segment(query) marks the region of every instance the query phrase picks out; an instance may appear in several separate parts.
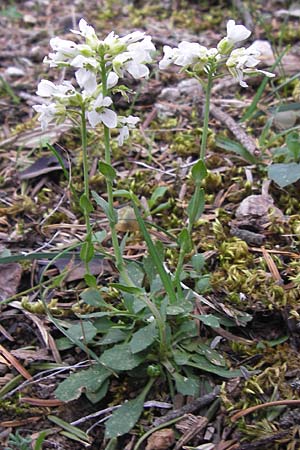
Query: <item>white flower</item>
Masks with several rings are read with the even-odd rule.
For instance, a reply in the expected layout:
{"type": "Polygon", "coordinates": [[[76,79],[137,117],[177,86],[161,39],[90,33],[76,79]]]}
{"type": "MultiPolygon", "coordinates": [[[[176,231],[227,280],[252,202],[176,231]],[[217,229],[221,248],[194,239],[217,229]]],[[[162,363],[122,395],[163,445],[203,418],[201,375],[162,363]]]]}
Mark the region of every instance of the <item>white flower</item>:
{"type": "Polygon", "coordinates": [[[92,68],[96,69],[99,65],[98,61],[94,58],[90,56],[88,57],[81,54],[75,56],[75,58],[71,60],[70,61],[70,65],[76,68],[87,68],[85,69],[92,68]]]}
{"type": "Polygon", "coordinates": [[[178,53],[174,61],[175,64],[184,67],[196,63],[198,59],[202,60],[202,59],[207,57],[207,48],[197,43],[191,43],[184,41],[178,45],[178,53]]]}
{"type": "Polygon", "coordinates": [[[164,55],[162,60],[159,63],[159,68],[163,70],[173,63],[178,54],[178,48],[171,48],[170,46],[166,45],[163,48],[164,55]]]}
{"type": "Polygon", "coordinates": [[[71,30],[72,33],[83,36],[86,40],[87,44],[91,46],[91,48],[96,49],[100,42],[93,27],[91,26],[82,18],[79,22],[78,27],[79,27],[79,31],[75,30],[71,30]]]}
{"type": "Polygon", "coordinates": [[[60,64],[68,64],[70,59],[72,59],[79,53],[79,49],[77,44],[72,41],[62,39],[58,37],[50,39],[50,47],[57,53],[49,53],[49,58],[47,57],[44,58],[44,63],[49,63],[50,67],[56,67],[60,64]]]}
{"type": "Polygon", "coordinates": [[[135,128],[135,126],[140,120],[139,118],[135,116],[130,115],[127,117],[121,117],[119,118],[119,122],[122,126],[120,133],[118,137],[118,142],[119,146],[122,146],[125,140],[127,140],[129,136],[129,129],[131,129],[135,128]]]}
{"type": "Polygon", "coordinates": [[[76,93],[75,89],[69,81],[63,81],[61,85],[56,85],[50,81],[46,80],[41,80],[38,86],[37,92],[36,92],[38,96],[48,98],[54,97],[63,98],[67,97],[76,93]]]}
{"type": "Polygon", "coordinates": [[[117,125],[117,114],[113,111],[107,108],[109,106],[112,104],[112,100],[109,96],[104,97],[101,93],[92,104],[92,110],[87,112],[87,117],[90,124],[93,129],[97,124],[102,123],[109,128],[115,128],[117,125]]]}
{"type": "Polygon", "coordinates": [[[44,132],[48,127],[49,123],[55,118],[58,112],[58,108],[56,104],[55,103],[51,103],[49,104],[37,105],[33,105],[33,108],[39,115],[38,119],[41,123],[41,127],[44,132]]]}
{"type": "Polygon", "coordinates": [[[251,31],[246,28],[245,26],[241,25],[236,25],[234,20],[229,20],[227,23],[227,38],[231,43],[235,44],[242,41],[247,39],[251,34],[251,31]]]}
{"type": "Polygon", "coordinates": [[[128,45],[127,49],[128,50],[118,54],[113,60],[113,67],[115,72],[120,76],[122,76],[125,69],[127,71],[136,79],[149,76],[149,70],[146,64],[152,62],[151,52],[155,50],[155,46],[151,41],[151,36],[145,36],[143,40],[139,42],[135,42],[128,45]]]}
{"type": "Polygon", "coordinates": [[[178,48],[172,48],[168,46],[163,46],[164,55],[163,59],[160,61],[159,65],[160,69],[164,69],[168,67],[172,63],[173,63],[179,66],[186,67],[195,64],[199,62],[203,63],[207,62],[209,57],[214,57],[217,53],[216,49],[211,49],[211,51],[206,48],[198,43],[191,43],[186,41],[182,41],[178,46],[178,48]]]}
{"type": "Polygon", "coordinates": [[[234,20],[229,20],[227,23],[227,36],[220,41],[217,46],[218,51],[222,54],[227,54],[233,49],[234,45],[245,40],[251,35],[251,31],[247,29],[244,25],[236,25],[234,20]]]}
{"type": "Polygon", "coordinates": [[[77,70],[75,74],[76,80],[78,84],[85,94],[86,94],[90,95],[94,93],[97,87],[97,82],[96,75],[93,73],[83,68],[77,70]]]}
{"type": "Polygon", "coordinates": [[[249,74],[262,73],[267,76],[270,77],[276,76],[268,72],[257,69],[254,67],[261,61],[257,58],[261,53],[253,49],[248,48],[246,49],[242,47],[232,51],[226,63],[227,68],[234,78],[238,80],[240,85],[243,87],[248,87],[247,83],[243,80],[244,74],[249,74]]]}

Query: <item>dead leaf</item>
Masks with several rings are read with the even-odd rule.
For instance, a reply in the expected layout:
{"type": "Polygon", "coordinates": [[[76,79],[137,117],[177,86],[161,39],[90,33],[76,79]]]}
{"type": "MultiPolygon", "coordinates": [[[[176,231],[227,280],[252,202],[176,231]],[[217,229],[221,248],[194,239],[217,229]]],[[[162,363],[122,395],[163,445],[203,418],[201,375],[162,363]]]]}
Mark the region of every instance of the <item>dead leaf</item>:
{"type": "Polygon", "coordinates": [[[175,438],[174,431],[171,429],[166,428],[166,429],[159,430],[155,432],[148,438],[147,443],[146,450],[166,450],[170,448],[174,443],[175,442],[175,438]]]}
{"type": "Polygon", "coordinates": [[[0,300],[5,300],[10,297],[16,294],[21,278],[22,272],[22,268],[20,264],[16,263],[8,263],[6,264],[0,264],[0,300]]]}
{"type": "MultiPolygon", "coordinates": [[[[85,265],[82,261],[78,260],[72,260],[69,258],[61,258],[56,260],[53,264],[59,271],[61,273],[67,269],[67,273],[64,280],[67,282],[83,279],[86,273],[86,269],[85,265]]],[[[89,268],[91,274],[97,276],[107,271],[111,270],[111,267],[107,260],[100,258],[95,258],[89,262],[89,268]]]]}
{"type": "MultiPolygon", "coordinates": [[[[55,171],[62,170],[62,168],[57,159],[53,154],[48,156],[43,156],[38,159],[30,166],[20,173],[20,179],[23,180],[29,179],[55,171]]],[[[67,165],[66,161],[63,159],[65,166],[67,165]]]]}

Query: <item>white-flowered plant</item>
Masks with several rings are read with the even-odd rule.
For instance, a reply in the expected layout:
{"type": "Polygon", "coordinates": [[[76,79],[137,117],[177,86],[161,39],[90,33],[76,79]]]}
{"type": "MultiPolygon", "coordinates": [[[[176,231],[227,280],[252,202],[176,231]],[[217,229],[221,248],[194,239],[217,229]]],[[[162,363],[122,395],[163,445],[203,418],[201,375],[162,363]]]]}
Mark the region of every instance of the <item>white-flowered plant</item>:
{"type": "Polygon", "coordinates": [[[178,44],[178,48],[172,48],[169,46],[163,46],[164,56],[159,65],[160,69],[166,69],[171,63],[180,66],[186,71],[200,80],[205,72],[213,77],[222,74],[222,67],[226,66],[233,78],[237,79],[242,87],[248,86],[244,80],[244,75],[251,74],[261,73],[269,77],[274,77],[272,73],[260,70],[256,68],[260,61],[259,57],[260,53],[256,51],[243,48],[245,47],[233,49],[235,46],[245,40],[251,35],[251,31],[242,25],[236,25],[234,20],[229,20],[227,24],[227,36],[221,39],[216,48],[209,49],[197,43],[192,43],[184,41],[178,44]]]}
{"type": "Polygon", "coordinates": [[[45,99],[45,103],[41,105],[33,105],[34,110],[39,113],[39,120],[44,131],[52,122],[64,120],[68,115],[73,117],[77,107],[79,115],[83,111],[90,126],[94,128],[100,123],[109,128],[120,128],[120,135],[118,141],[121,146],[129,136],[129,131],[139,120],[130,115],[126,124],[124,116],[119,119],[113,108],[113,103],[111,95],[119,80],[127,72],[136,79],[148,77],[149,71],[147,64],[152,63],[152,54],[155,49],[150,37],[141,32],[137,31],[121,37],[112,32],[103,40],[99,39],[93,27],[82,18],[79,23],[79,30],[70,30],[74,35],[78,35],[85,42],[79,43],[57,37],[50,40],[52,50],[43,61],[53,68],[73,68],[77,86],[69,81],[64,81],[57,85],[47,80],[42,80],[38,86],[37,95],[45,99]]]}
{"type": "Polygon", "coordinates": [[[129,130],[135,128],[140,118],[130,115],[128,117],[120,116],[114,111],[112,95],[116,92],[124,93],[127,89],[123,86],[117,86],[120,79],[127,73],[136,79],[146,78],[149,74],[148,64],[152,62],[152,53],[155,49],[150,37],[139,31],[120,37],[113,32],[109,33],[103,40],[99,39],[93,27],[82,18],[79,23],[79,30],[71,30],[80,42],[75,42],[57,37],[50,40],[50,45],[52,50],[44,60],[52,68],[67,68],[74,73],[72,80],[63,80],[59,85],[47,80],[41,80],[38,86],[37,95],[42,98],[40,104],[32,106],[38,114],[42,129],[46,130],[51,123],[64,121],[68,117],[80,125],[82,142],[82,160],[84,188],[79,200],[79,204],[84,215],[86,227],[86,235],[82,246],[80,255],[86,267],[86,282],[90,284],[93,277],[90,272],[89,265],[94,253],[94,245],[90,214],[93,208],[90,198],[88,149],[87,140],[87,125],[94,128],[102,124],[104,131],[104,158],[99,164],[99,171],[105,176],[107,191],[107,200],[102,200],[101,206],[105,205],[104,209],[109,221],[116,264],[122,276],[126,278],[122,253],[118,240],[116,229],[116,215],[113,204],[113,182],[115,171],[111,164],[111,153],[110,130],[116,128],[120,130],[118,141],[120,147],[129,136],[129,130]]]}

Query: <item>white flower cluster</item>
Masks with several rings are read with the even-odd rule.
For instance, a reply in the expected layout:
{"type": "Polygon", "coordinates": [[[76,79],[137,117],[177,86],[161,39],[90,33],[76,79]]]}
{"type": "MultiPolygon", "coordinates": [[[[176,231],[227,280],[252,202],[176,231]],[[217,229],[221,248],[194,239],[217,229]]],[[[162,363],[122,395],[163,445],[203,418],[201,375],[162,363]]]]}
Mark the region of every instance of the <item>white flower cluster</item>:
{"type": "Polygon", "coordinates": [[[38,86],[37,95],[45,99],[45,103],[32,106],[39,114],[39,119],[42,129],[46,129],[53,120],[64,120],[67,114],[72,114],[76,108],[80,111],[84,108],[88,122],[93,128],[101,122],[108,128],[120,127],[119,144],[122,145],[129,135],[129,129],[135,126],[139,119],[133,116],[125,117],[120,117],[110,108],[113,102],[110,95],[112,90],[126,71],[137,80],[149,75],[147,64],[152,62],[152,52],[156,50],[154,45],[151,41],[151,37],[142,32],[137,31],[121,37],[112,32],[103,40],[99,40],[93,27],[82,18],[79,23],[79,31],[71,30],[75,34],[80,36],[84,39],[84,43],[76,43],[70,40],[66,40],[56,37],[50,40],[50,45],[53,51],[43,60],[52,67],[67,67],[74,68],[76,81],[79,86],[75,87],[70,81],[63,81],[59,86],[47,80],[42,80],[38,86]]]}
{"type": "Polygon", "coordinates": [[[274,77],[272,73],[255,68],[259,62],[260,52],[254,49],[241,47],[234,50],[234,46],[245,40],[251,35],[251,31],[242,25],[236,25],[234,20],[229,20],[227,24],[227,36],[222,39],[218,44],[216,48],[209,49],[197,43],[192,43],[184,41],[179,44],[177,49],[169,46],[163,46],[164,56],[159,65],[160,69],[166,69],[171,63],[180,66],[196,75],[201,74],[202,71],[209,73],[214,76],[219,66],[224,63],[231,74],[239,83],[243,87],[247,87],[244,77],[245,74],[249,74],[262,73],[269,77],[274,77]]]}
{"type": "MultiPolygon", "coordinates": [[[[101,122],[108,128],[121,128],[118,141],[120,145],[129,137],[129,129],[134,128],[139,119],[133,116],[125,117],[120,117],[110,108],[113,104],[110,94],[126,71],[136,79],[147,77],[149,73],[148,63],[152,63],[152,53],[156,49],[149,36],[138,30],[121,38],[112,31],[104,40],[99,40],[93,27],[82,18],[79,23],[79,30],[70,30],[84,39],[84,43],[77,43],[57,37],[50,40],[50,45],[53,51],[43,60],[52,67],[67,67],[75,69],[75,78],[78,86],[74,87],[70,81],[64,81],[58,85],[44,79],[39,83],[37,94],[46,100],[44,104],[32,106],[39,114],[42,129],[46,129],[53,120],[63,120],[68,114],[72,114],[76,108],[80,111],[84,110],[90,126],[94,128],[101,122]]],[[[230,73],[239,83],[243,87],[247,86],[243,75],[261,73],[269,77],[274,77],[272,73],[256,69],[261,54],[253,48],[233,48],[238,44],[248,38],[251,33],[244,25],[236,25],[234,20],[229,20],[227,24],[227,35],[218,43],[216,48],[208,49],[200,44],[183,41],[175,48],[164,46],[164,56],[159,64],[160,69],[165,69],[171,64],[177,65],[188,71],[193,76],[200,77],[204,72],[213,76],[217,75],[218,68],[224,64],[230,73]]]]}

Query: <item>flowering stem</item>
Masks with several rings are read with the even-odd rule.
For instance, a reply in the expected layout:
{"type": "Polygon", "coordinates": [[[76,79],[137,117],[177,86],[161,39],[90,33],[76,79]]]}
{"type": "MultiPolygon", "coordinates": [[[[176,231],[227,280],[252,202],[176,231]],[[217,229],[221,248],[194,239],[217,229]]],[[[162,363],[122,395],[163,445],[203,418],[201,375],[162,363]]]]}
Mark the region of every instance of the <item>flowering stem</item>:
{"type": "Polygon", "coordinates": [[[89,185],[88,155],[87,150],[87,128],[85,112],[85,107],[83,104],[81,107],[81,136],[82,142],[83,164],[84,186],[84,193],[80,199],[80,205],[83,211],[86,227],[86,234],[85,241],[80,254],[81,258],[85,265],[86,271],[90,276],[89,263],[93,256],[94,250],[92,240],[91,228],[90,217],[90,213],[93,209],[90,202],[89,185]]]}
{"type": "MultiPolygon", "coordinates": [[[[126,268],[119,243],[115,226],[116,224],[112,218],[114,217],[113,196],[113,187],[112,180],[108,177],[106,177],[107,196],[109,212],[109,222],[116,264],[116,266],[119,272],[121,280],[129,287],[136,287],[135,283],[132,280],[126,268]]],[[[147,306],[155,318],[159,333],[160,354],[163,358],[166,354],[168,348],[166,336],[166,329],[164,321],[159,311],[154,302],[151,301],[146,294],[141,293],[137,295],[147,306]]],[[[111,166],[111,154],[110,135],[110,131],[108,127],[104,125],[104,135],[105,157],[105,163],[111,166]]],[[[107,94],[107,74],[104,58],[101,63],[101,70],[102,92],[104,98],[107,94]]]]}
{"type": "Polygon", "coordinates": [[[211,91],[213,79],[213,75],[211,71],[209,71],[208,76],[208,81],[205,90],[205,98],[204,115],[203,128],[203,132],[201,142],[200,155],[200,159],[204,161],[205,160],[207,141],[208,131],[209,115],[210,109],[210,105],[211,91]]]}
{"type": "MultiPolygon", "coordinates": [[[[84,186],[84,194],[87,200],[89,200],[89,181],[88,164],[87,143],[87,130],[85,112],[85,108],[83,104],[81,114],[81,132],[82,144],[83,160],[83,164],[84,186]]],[[[88,213],[84,215],[87,216],[88,220],[86,221],[87,231],[89,234],[90,230],[90,223],[88,213]]]]}
{"type": "MultiPolygon", "coordinates": [[[[113,218],[115,214],[113,204],[113,189],[112,182],[107,176],[106,180],[106,184],[108,200],[109,210],[109,223],[111,232],[112,240],[116,263],[116,266],[125,282],[126,275],[124,273],[125,269],[124,268],[124,262],[119,243],[115,226],[116,224],[113,218]]],[[[104,126],[104,133],[105,155],[105,163],[110,165],[111,161],[110,144],[110,131],[108,127],[104,126]]]]}

